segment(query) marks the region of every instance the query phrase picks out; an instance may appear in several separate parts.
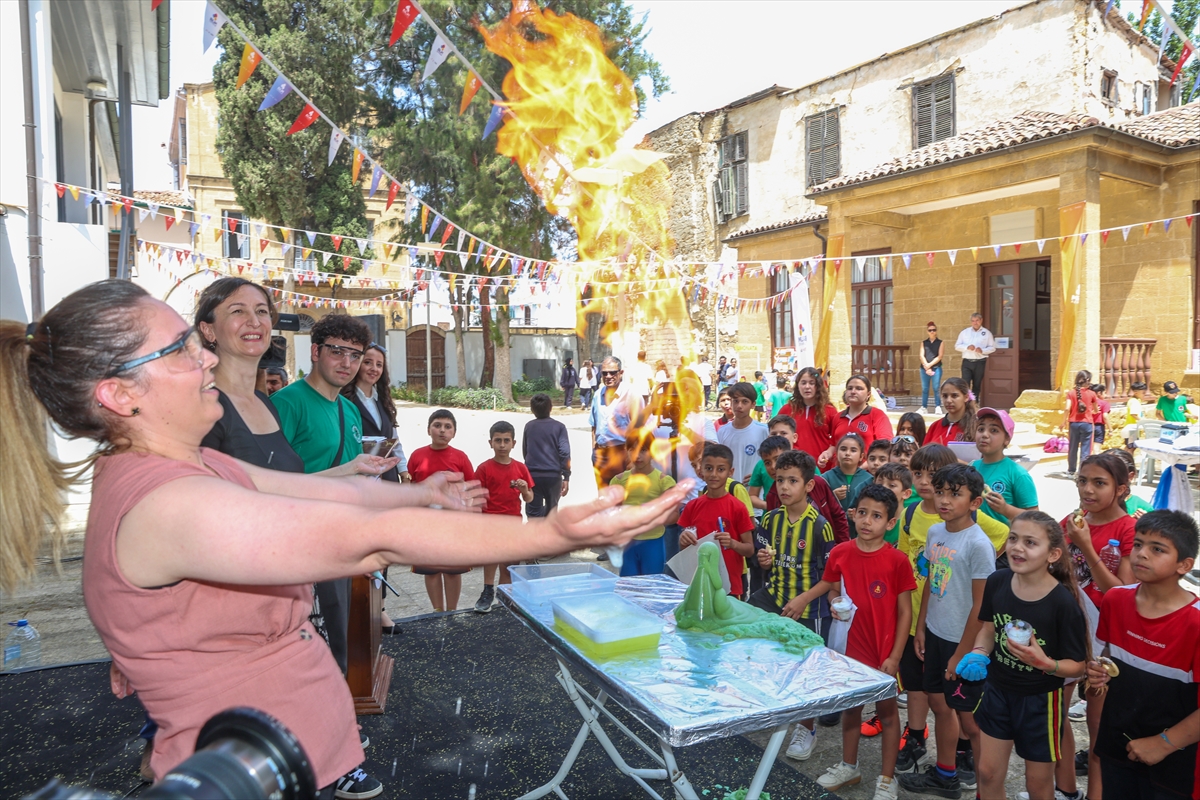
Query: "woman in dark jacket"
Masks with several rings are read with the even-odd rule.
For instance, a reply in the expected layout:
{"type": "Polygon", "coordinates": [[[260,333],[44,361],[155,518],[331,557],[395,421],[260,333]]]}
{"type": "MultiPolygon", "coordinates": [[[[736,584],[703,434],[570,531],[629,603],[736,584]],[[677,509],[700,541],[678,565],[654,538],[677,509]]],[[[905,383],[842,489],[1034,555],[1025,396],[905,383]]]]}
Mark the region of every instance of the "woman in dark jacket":
{"type": "MultiPolygon", "coordinates": [[[[344,387],[342,393],[356,405],[362,418],[362,434],[366,437],[383,437],[387,439],[398,439],[395,405],[390,393],[390,378],[388,373],[385,347],[373,342],[366,349],[355,381],[344,387]]],[[[390,455],[400,458],[397,466],[382,474],[382,479],[397,482],[411,482],[411,476],[407,470],[407,459],[399,441],[390,455]]]]}

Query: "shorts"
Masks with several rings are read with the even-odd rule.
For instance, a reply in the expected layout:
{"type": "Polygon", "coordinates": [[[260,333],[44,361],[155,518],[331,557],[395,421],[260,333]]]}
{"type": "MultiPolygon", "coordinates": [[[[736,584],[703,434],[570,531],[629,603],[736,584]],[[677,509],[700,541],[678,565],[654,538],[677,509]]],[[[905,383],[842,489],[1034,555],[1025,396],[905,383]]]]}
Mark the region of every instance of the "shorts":
{"type": "Polygon", "coordinates": [[[898,670],[898,677],[902,691],[923,691],[923,674],[924,664],[917,656],[915,652],[915,638],[910,635],[903,651],[898,670]]]}
{"type": "Polygon", "coordinates": [[[951,681],[945,680],[945,671],[959,644],[939,638],[926,629],[925,640],[925,652],[922,687],[927,694],[943,694],[949,707],[959,711],[973,712],[978,708],[985,681],[965,681],[960,678],[951,681]]]}
{"type": "Polygon", "coordinates": [[[993,682],[985,682],[986,686],[975,719],[982,732],[995,739],[1012,741],[1018,757],[1027,761],[1049,763],[1061,760],[1062,710],[1063,689],[1027,696],[1017,694],[998,686],[993,682]]]}
{"type": "Polygon", "coordinates": [[[1106,437],[1106,426],[1103,424],[1095,424],[1093,432],[1093,441],[1096,443],[1102,444],[1106,437]]]}
{"type": "Polygon", "coordinates": [[[429,576],[442,574],[451,575],[461,575],[470,572],[470,568],[464,569],[448,569],[433,567],[414,566],[411,568],[413,573],[425,576],[429,576]]]}
{"type": "MultiPolygon", "coordinates": [[[[748,604],[772,614],[781,615],[782,609],[770,594],[768,589],[764,587],[749,595],[748,604]]],[[[821,636],[824,643],[828,645],[830,630],[832,621],[832,617],[818,617],[816,618],[800,618],[798,622],[821,636]]]]}
{"type": "Polygon", "coordinates": [[[665,567],[665,544],[663,535],[655,538],[646,540],[633,540],[625,548],[619,573],[621,577],[663,574],[665,567]]]}

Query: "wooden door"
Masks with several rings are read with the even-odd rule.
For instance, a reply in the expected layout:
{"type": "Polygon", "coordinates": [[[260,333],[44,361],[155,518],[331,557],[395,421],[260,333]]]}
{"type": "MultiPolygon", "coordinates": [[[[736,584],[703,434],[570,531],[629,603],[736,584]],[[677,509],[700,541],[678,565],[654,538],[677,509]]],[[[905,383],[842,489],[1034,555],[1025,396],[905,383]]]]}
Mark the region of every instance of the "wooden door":
{"type": "MultiPolygon", "coordinates": [[[[423,325],[409,328],[406,335],[407,386],[425,388],[427,367],[426,360],[426,329],[423,325]]],[[[445,387],[445,343],[444,332],[439,328],[433,327],[429,334],[432,347],[431,372],[433,390],[445,387]]]]}
{"type": "Polygon", "coordinates": [[[983,382],[983,397],[980,404],[1003,409],[1011,409],[1020,393],[1020,351],[1017,333],[1020,316],[1019,302],[1020,294],[1020,268],[1018,263],[985,266],[983,272],[982,306],[985,326],[997,340],[997,349],[988,359],[983,382]]]}

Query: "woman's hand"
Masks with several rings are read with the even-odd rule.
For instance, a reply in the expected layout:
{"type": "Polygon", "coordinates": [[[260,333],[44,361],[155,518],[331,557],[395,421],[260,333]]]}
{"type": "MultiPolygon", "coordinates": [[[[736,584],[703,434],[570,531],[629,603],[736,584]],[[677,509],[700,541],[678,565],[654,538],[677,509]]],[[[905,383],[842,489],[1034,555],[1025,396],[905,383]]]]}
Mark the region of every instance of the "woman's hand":
{"type": "Polygon", "coordinates": [[[429,493],[428,505],[437,505],[444,509],[474,512],[482,512],[488,492],[478,481],[464,481],[462,472],[437,472],[419,484],[429,493]]]}
{"type": "Polygon", "coordinates": [[[136,692],[135,691],[124,674],[116,667],[115,663],[110,663],[110,685],[113,693],[119,700],[132,695],[136,692]]]}
{"type": "Polygon", "coordinates": [[[381,475],[397,465],[399,461],[399,457],[388,457],[374,456],[363,453],[343,466],[349,469],[346,474],[381,475]]]}
{"type": "Polygon", "coordinates": [[[547,519],[562,539],[566,549],[602,546],[621,546],[632,540],[635,536],[662,524],[682,502],[695,483],[690,479],[684,479],[656,499],[639,506],[621,505],[625,492],[619,487],[605,487],[594,501],[578,505],[557,507],[547,519]]]}

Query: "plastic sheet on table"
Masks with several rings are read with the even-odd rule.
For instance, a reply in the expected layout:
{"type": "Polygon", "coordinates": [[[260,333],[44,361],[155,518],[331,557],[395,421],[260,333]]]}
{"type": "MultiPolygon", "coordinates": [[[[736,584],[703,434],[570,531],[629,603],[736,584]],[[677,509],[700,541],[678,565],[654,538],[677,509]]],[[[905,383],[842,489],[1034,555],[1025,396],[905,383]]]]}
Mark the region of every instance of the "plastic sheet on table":
{"type": "Polygon", "coordinates": [[[662,618],[666,623],[657,652],[630,654],[600,661],[589,659],[554,630],[550,603],[530,604],[513,596],[507,586],[500,586],[500,601],[573,668],[597,684],[662,740],[675,747],[766,729],[896,696],[896,681],[887,675],[821,646],[799,656],[787,652],[777,643],[759,639],[726,639],[714,634],[676,630],[673,610],[683,599],[687,586],[666,575],[619,579],[616,592],[662,618]]]}

